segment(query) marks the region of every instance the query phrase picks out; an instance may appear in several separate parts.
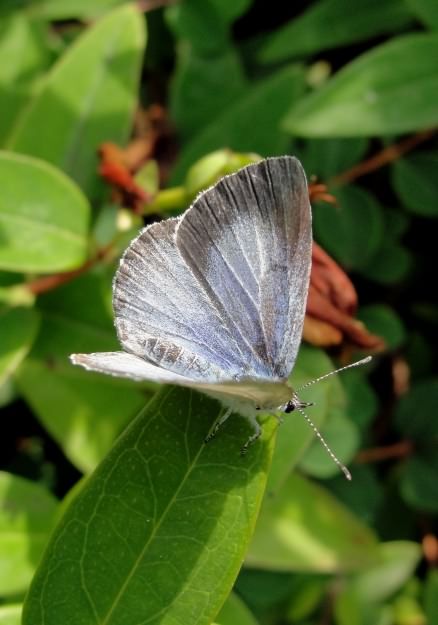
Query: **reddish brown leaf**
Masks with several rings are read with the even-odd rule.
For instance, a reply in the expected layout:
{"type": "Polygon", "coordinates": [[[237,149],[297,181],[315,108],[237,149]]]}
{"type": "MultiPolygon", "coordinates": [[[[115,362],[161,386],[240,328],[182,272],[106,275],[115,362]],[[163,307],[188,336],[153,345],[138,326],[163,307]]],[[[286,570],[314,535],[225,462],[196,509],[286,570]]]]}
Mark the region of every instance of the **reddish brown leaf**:
{"type": "Polygon", "coordinates": [[[357,307],[357,295],[352,283],[346,274],[337,264],[321,247],[314,243],[312,253],[312,267],[307,305],[304,338],[315,345],[323,346],[338,345],[345,340],[357,347],[373,351],[382,349],[384,344],[381,338],[369,333],[364,324],[354,317],[357,307]]]}

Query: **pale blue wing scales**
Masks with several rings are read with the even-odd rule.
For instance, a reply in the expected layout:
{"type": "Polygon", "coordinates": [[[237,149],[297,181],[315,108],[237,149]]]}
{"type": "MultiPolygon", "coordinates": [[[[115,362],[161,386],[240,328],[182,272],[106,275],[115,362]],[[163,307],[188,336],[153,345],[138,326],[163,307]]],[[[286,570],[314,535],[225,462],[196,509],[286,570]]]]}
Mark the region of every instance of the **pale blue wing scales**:
{"type": "Polygon", "coordinates": [[[201,286],[183,260],[175,245],[175,229],[178,223],[178,219],[170,219],[145,228],[130,245],[122,258],[114,281],[113,300],[118,337],[124,349],[170,371],[196,379],[217,381],[223,378],[230,379],[240,377],[246,369],[246,363],[235,342],[201,286]]]}
{"type": "Polygon", "coordinates": [[[181,254],[218,311],[225,326],[246,359],[248,368],[247,375],[266,379],[287,377],[292,369],[301,339],[311,264],[311,214],[305,175],[298,161],[290,156],[270,159],[251,165],[224,179],[198,197],[194,204],[183,216],[177,228],[176,241],[181,254]]]}
{"type": "Polygon", "coordinates": [[[139,381],[149,381],[173,384],[188,385],[193,382],[191,379],[166,370],[152,364],[135,355],[125,352],[104,352],[84,354],[72,354],[70,358],[73,364],[79,365],[88,370],[120,377],[124,377],[139,381]]]}

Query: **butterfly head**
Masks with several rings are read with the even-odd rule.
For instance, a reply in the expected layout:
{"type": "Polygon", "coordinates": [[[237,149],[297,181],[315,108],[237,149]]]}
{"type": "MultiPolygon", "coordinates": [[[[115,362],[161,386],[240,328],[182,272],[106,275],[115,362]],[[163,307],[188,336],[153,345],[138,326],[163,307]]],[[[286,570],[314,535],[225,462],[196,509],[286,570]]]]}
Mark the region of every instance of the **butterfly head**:
{"type": "Polygon", "coordinates": [[[292,398],[288,401],[283,410],[284,413],[288,414],[292,412],[297,409],[303,409],[315,404],[312,402],[305,402],[301,400],[295,392],[293,392],[292,398]]]}

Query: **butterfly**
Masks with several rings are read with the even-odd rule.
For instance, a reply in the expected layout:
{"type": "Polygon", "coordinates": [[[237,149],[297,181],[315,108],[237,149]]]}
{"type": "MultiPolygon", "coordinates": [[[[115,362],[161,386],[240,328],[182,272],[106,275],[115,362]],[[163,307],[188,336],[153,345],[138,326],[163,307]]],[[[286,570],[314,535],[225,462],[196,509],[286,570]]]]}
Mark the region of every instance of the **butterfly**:
{"type": "Polygon", "coordinates": [[[310,404],[301,401],[288,382],[301,341],[311,267],[312,238],[311,215],[306,177],[300,162],[295,157],[283,156],[263,160],[222,178],[213,186],[201,193],[183,215],[146,226],[131,243],[123,255],[113,283],[113,303],[116,328],[122,351],[71,355],[72,362],[93,371],[131,378],[190,387],[220,400],[228,409],[216,425],[212,435],[232,412],[238,412],[252,422],[255,431],[242,449],[243,453],[259,435],[261,429],[256,417],[258,412],[290,412],[310,404]]]}

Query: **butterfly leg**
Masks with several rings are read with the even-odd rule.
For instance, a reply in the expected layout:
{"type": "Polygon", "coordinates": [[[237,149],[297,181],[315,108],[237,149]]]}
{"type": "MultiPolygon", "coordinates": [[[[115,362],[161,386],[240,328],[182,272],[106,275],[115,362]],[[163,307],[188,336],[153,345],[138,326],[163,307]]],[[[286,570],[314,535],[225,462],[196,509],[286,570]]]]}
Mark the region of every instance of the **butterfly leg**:
{"type": "Polygon", "coordinates": [[[283,416],[281,414],[277,413],[273,413],[273,415],[277,421],[279,426],[280,425],[283,424],[284,420],[283,416]]]}
{"type": "Polygon", "coordinates": [[[241,449],[240,453],[243,457],[247,453],[248,449],[260,436],[262,432],[262,429],[255,415],[252,417],[248,417],[248,419],[254,428],[254,432],[249,438],[246,442],[241,449]]]}
{"type": "Polygon", "coordinates": [[[211,431],[206,437],[204,440],[204,443],[207,443],[213,439],[216,435],[221,426],[222,426],[232,413],[232,409],[230,408],[229,408],[216,421],[211,431]]]}

